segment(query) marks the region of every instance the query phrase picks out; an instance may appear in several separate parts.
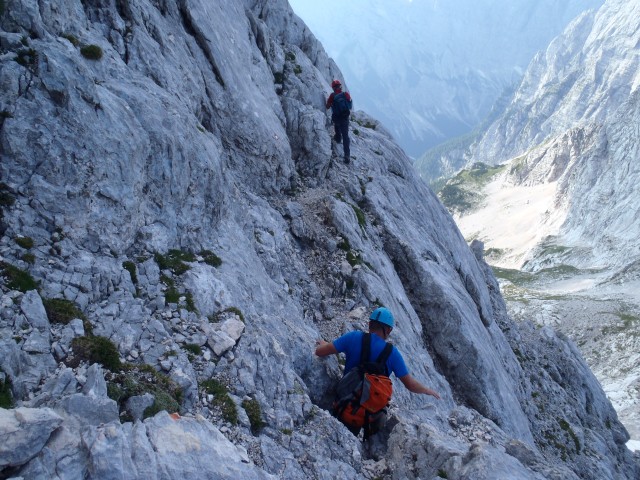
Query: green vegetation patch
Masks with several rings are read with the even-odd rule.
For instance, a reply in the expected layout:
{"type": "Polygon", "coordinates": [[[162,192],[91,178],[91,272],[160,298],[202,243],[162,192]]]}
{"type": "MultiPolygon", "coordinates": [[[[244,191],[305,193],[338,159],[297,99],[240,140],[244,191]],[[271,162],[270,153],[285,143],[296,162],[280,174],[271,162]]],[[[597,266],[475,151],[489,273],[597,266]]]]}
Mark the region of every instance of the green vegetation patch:
{"type": "MultiPolygon", "coordinates": [[[[0,381],[0,408],[9,409],[14,407],[14,405],[11,387],[11,380],[5,373],[4,376],[4,380],[0,381]]],[[[1,369],[0,368],[0,373],[4,373],[1,369]]]]}
{"type": "Polygon", "coordinates": [[[137,285],[138,281],[137,274],[137,270],[134,262],[130,261],[124,261],[122,265],[129,273],[132,281],[134,285],[137,285]]]}
{"type": "Polygon", "coordinates": [[[558,422],[560,426],[569,436],[573,441],[575,446],[575,450],[578,455],[581,450],[581,445],[579,439],[567,421],[561,418],[558,422]]]}
{"type": "Polygon", "coordinates": [[[261,408],[259,402],[255,399],[251,399],[249,400],[245,400],[242,402],[242,406],[245,410],[248,416],[251,427],[251,430],[254,435],[257,435],[262,429],[265,425],[265,423],[262,419],[262,413],[261,408]]]}
{"type": "Polygon", "coordinates": [[[34,290],[38,288],[38,284],[29,273],[5,262],[0,262],[0,275],[6,279],[6,286],[10,289],[20,291],[24,293],[30,290],[34,290]]]}
{"type": "Polygon", "coordinates": [[[186,344],[182,346],[184,347],[183,348],[189,352],[193,353],[195,355],[201,355],[202,353],[202,349],[200,345],[196,344],[186,344]]]}
{"type": "Polygon", "coordinates": [[[66,325],[73,319],[78,318],[82,320],[85,334],[90,335],[93,330],[93,326],[88,320],[86,316],[77,306],[74,302],[64,299],[55,298],[53,299],[43,299],[43,304],[48,318],[51,323],[63,324],[66,325]]]}
{"type": "Polygon", "coordinates": [[[170,270],[177,275],[181,275],[191,268],[184,262],[195,262],[197,257],[192,253],[173,249],[168,251],[165,255],[159,253],[155,253],[154,257],[161,270],[170,270]]]}
{"type": "Polygon", "coordinates": [[[492,267],[493,272],[496,277],[497,278],[509,281],[514,284],[519,285],[523,285],[527,284],[531,282],[535,279],[535,275],[531,273],[518,270],[514,269],[509,269],[498,267],[492,267]]]}
{"type": "Polygon", "coordinates": [[[14,239],[16,244],[22,248],[27,250],[32,248],[34,246],[34,242],[32,238],[28,237],[17,237],[14,239]]]}
{"type": "Polygon", "coordinates": [[[346,257],[348,263],[353,267],[355,266],[363,263],[362,258],[360,253],[352,250],[348,250],[346,257]]]}
{"type": "Polygon", "coordinates": [[[466,213],[474,209],[483,200],[484,196],[478,192],[498,174],[502,172],[506,167],[504,165],[494,166],[490,166],[483,163],[476,163],[468,170],[464,170],[460,172],[454,177],[450,179],[440,188],[437,191],[438,196],[444,205],[452,212],[466,213]]]}
{"type": "Polygon", "coordinates": [[[5,2],[4,0],[0,0],[0,16],[4,14],[5,10],[5,2]]]}
{"type": "Polygon", "coordinates": [[[438,197],[445,207],[451,212],[455,212],[464,213],[469,212],[482,200],[482,196],[475,192],[466,190],[462,185],[447,184],[437,193],[438,197]]]}
{"type": "Polygon", "coordinates": [[[238,412],[235,404],[228,393],[227,387],[222,383],[216,379],[212,378],[201,383],[200,385],[207,394],[212,394],[214,397],[213,404],[220,409],[223,417],[226,421],[234,425],[238,424],[238,412]]]}
{"type": "Polygon", "coordinates": [[[35,66],[37,59],[37,53],[34,49],[30,48],[31,49],[22,49],[17,52],[17,57],[14,59],[17,63],[27,68],[35,66]]]}
{"type": "Polygon", "coordinates": [[[337,247],[342,250],[346,252],[350,251],[351,249],[350,243],[348,239],[347,238],[343,238],[342,241],[337,244],[337,247]]]}
{"type": "Polygon", "coordinates": [[[182,391],[178,384],[166,375],[157,371],[149,365],[135,365],[125,364],[121,372],[106,374],[108,396],[117,402],[121,413],[124,411],[124,406],[129,397],[143,395],[147,393],[152,394],[155,399],[153,404],[144,411],[143,418],[147,418],[163,410],[171,413],[179,411],[182,397],[182,391]]]}
{"type": "Polygon", "coordinates": [[[352,208],[357,218],[359,226],[363,229],[365,228],[366,224],[366,217],[363,211],[358,207],[354,205],[351,205],[352,208]]]}
{"type": "Polygon", "coordinates": [[[94,60],[95,61],[100,60],[103,56],[103,50],[97,45],[92,44],[90,45],[86,45],[80,48],[80,52],[82,56],[90,60],[94,60]]]}
{"type": "Polygon", "coordinates": [[[15,197],[11,193],[6,183],[0,183],[0,207],[11,207],[16,201],[15,197]]]}
{"type": "Polygon", "coordinates": [[[72,340],[71,344],[76,362],[85,361],[88,363],[98,363],[107,369],[113,372],[121,371],[122,367],[119,357],[118,351],[114,343],[107,338],[99,336],[84,336],[82,337],[77,337],[72,340]]]}
{"type": "Polygon", "coordinates": [[[205,263],[216,268],[222,265],[222,259],[216,255],[216,254],[209,250],[204,250],[200,252],[200,256],[202,256],[205,263]]]}
{"type": "Polygon", "coordinates": [[[224,317],[226,313],[232,313],[239,317],[240,321],[245,322],[245,318],[241,310],[236,307],[232,306],[224,309],[216,313],[209,316],[208,318],[211,323],[217,323],[221,321],[224,317]]]}
{"type": "Polygon", "coordinates": [[[292,61],[292,62],[296,60],[296,57],[294,53],[292,52],[287,52],[285,55],[285,59],[288,61],[292,61]]]}
{"type": "Polygon", "coordinates": [[[184,303],[186,310],[193,312],[197,311],[191,292],[180,293],[173,280],[165,275],[161,275],[161,282],[165,284],[167,288],[164,293],[165,293],[165,303],[168,304],[172,303],[180,305],[180,298],[183,297],[185,298],[184,303]]]}
{"type": "Polygon", "coordinates": [[[631,337],[636,338],[639,334],[636,327],[640,324],[640,318],[637,316],[623,311],[611,312],[611,313],[619,318],[621,323],[619,324],[608,326],[602,329],[602,334],[606,336],[622,334],[623,333],[631,337]]]}
{"type": "Polygon", "coordinates": [[[65,33],[66,34],[62,34],[61,37],[67,39],[72,45],[76,47],[79,46],[80,42],[78,38],[75,36],[71,34],[65,33]]]}
{"type": "Polygon", "coordinates": [[[86,319],[86,317],[82,311],[78,308],[74,302],[64,299],[55,298],[53,299],[43,299],[43,303],[50,322],[61,324],[67,324],[75,318],[86,319]]]}

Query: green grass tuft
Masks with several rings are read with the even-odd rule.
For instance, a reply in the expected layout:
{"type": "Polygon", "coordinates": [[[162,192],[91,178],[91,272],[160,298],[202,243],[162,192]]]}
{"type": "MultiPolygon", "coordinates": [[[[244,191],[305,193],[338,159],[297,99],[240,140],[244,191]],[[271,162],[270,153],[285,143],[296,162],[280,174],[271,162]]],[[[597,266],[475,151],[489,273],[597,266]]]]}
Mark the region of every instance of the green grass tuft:
{"type": "Polygon", "coordinates": [[[27,263],[32,264],[34,264],[36,259],[34,254],[30,253],[26,253],[22,255],[21,259],[27,263]]]}
{"type": "Polygon", "coordinates": [[[243,314],[241,310],[237,307],[231,306],[221,311],[211,315],[208,318],[211,323],[218,323],[222,318],[224,313],[231,312],[238,316],[241,322],[245,323],[245,319],[243,314]]]}
{"type": "MultiPolygon", "coordinates": [[[[109,397],[118,403],[120,411],[123,412],[125,403],[130,397],[142,395],[148,393],[154,395],[154,403],[143,412],[143,419],[154,415],[160,411],[165,410],[171,413],[179,411],[182,394],[181,388],[168,376],[155,370],[152,366],[144,364],[140,365],[124,364],[121,372],[115,373],[110,373],[106,375],[108,381],[107,386],[109,397]]],[[[121,413],[121,420],[125,419],[121,413]]]]}
{"type": "Polygon", "coordinates": [[[184,262],[194,262],[196,259],[194,254],[174,249],[168,251],[166,255],[156,253],[154,257],[161,270],[170,270],[177,275],[181,275],[191,268],[184,262]]]}
{"type": "Polygon", "coordinates": [[[221,258],[214,254],[212,251],[208,250],[204,250],[200,252],[200,256],[204,257],[204,262],[211,266],[216,267],[216,268],[222,265],[222,261],[221,258]]]}
{"type": "MultiPolygon", "coordinates": [[[[15,202],[15,197],[11,194],[8,186],[4,183],[0,183],[0,207],[12,207],[15,202]]],[[[10,118],[8,117],[3,117],[4,118],[10,118]]],[[[3,113],[7,111],[3,111],[3,113]]]]}
{"type": "Polygon", "coordinates": [[[66,39],[75,47],[77,47],[80,43],[80,41],[78,39],[78,38],[71,34],[62,34],[61,37],[66,39]]]}
{"type": "Polygon", "coordinates": [[[223,418],[228,422],[234,425],[238,424],[238,412],[235,404],[228,393],[227,387],[217,380],[212,378],[201,383],[201,387],[204,389],[206,393],[214,395],[214,405],[220,407],[223,418]]]}
{"type": "Polygon", "coordinates": [[[119,353],[114,343],[107,338],[99,336],[86,336],[82,337],[77,337],[72,340],[71,344],[74,354],[77,359],[91,363],[99,363],[104,367],[112,372],[116,372],[122,370],[122,365],[119,359],[119,353]]]}
{"type": "Polygon", "coordinates": [[[180,406],[176,399],[166,392],[162,391],[154,391],[154,402],[151,406],[146,408],[143,413],[143,419],[151,417],[161,411],[166,411],[170,413],[179,411],[180,406]]]}
{"type": "Polygon", "coordinates": [[[350,251],[351,249],[350,243],[348,239],[344,238],[341,242],[340,241],[337,245],[338,248],[346,252],[350,251]]]}
{"type": "Polygon", "coordinates": [[[14,59],[17,63],[27,68],[35,66],[37,59],[37,53],[34,49],[30,48],[31,49],[22,49],[17,52],[17,57],[14,59]]]}
{"type": "Polygon", "coordinates": [[[358,207],[354,205],[351,205],[352,209],[353,209],[358,221],[359,226],[363,229],[365,228],[366,224],[366,218],[364,212],[358,207]]]}
{"type": "Polygon", "coordinates": [[[80,51],[81,55],[87,59],[96,61],[101,59],[103,56],[103,50],[97,45],[86,45],[81,47],[80,51]]]}
{"type": "Polygon", "coordinates": [[[24,293],[30,290],[34,290],[38,288],[38,284],[28,273],[12,265],[5,262],[0,262],[0,275],[6,279],[6,286],[10,289],[20,291],[24,293]]]}
{"type": "Polygon", "coordinates": [[[136,267],[134,262],[130,261],[124,261],[122,265],[130,274],[131,279],[134,285],[137,285],[138,282],[137,273],[136,267]]]}
{"type": "Polygon", "coordinates": [[[251,399],[249,400],[245,400],[242,402],[242,406],[245,410],[249,418],[252,433],[258,434],[265,425],[265,423],[262,419],[262,413],[261,408],[259,402],[255,399],[251,399]]]}
{"type": "Polygon", "coordinates": [[[199,345],[195,344],[186,344],[182,347],[186,350],[196,355],[201,355],[202,353],[202,349],[199,345]]]}
{"type": "Polygon", "coordinates": [[[91,334],[93,328],[84,314],[76,305],[74,302],[64,299],[55,298],[53,299],[43,299],[43,304],[48,317],[51,323],[63,324],[66,325],[73,319],[78,318],[82,320],[86,335],[87,334],[91,334]]]}
{"type": "Polygon", "coordinates": [[[17,237],[14,239],[16,244],[22,248],[27,250],[31,249],[34,246],[34,242],[32,238],[28,237],[17,237]]]}
{"type": "MultiPolygon", "coordinates": [[[[5,375],[5,379],[0,382],[0,408],[9,409],[13,408],[14,405],[11,388],[11,381],[9,377],[5,375]]],[[[1,368],[0,372],[2,372],[1,368]]]]}

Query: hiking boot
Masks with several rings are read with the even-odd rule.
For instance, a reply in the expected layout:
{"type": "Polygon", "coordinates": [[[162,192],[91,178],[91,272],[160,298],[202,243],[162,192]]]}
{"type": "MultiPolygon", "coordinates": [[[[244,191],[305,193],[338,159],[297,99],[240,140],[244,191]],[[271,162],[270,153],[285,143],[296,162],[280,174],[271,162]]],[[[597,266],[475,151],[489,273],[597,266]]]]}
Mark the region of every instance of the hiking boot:
{"type": "Polygon", "coordinates": [[[342,142],[342,138],[340,136],[334,135],[334,137],[333,138],[336,143],[340,144],[342,142]]]}
{"type": "Polygon", "coordinates": [[[344,162],[345,164],[349,164],[350,162],[350,158],[347,156],[344,157],[344,162]]]}

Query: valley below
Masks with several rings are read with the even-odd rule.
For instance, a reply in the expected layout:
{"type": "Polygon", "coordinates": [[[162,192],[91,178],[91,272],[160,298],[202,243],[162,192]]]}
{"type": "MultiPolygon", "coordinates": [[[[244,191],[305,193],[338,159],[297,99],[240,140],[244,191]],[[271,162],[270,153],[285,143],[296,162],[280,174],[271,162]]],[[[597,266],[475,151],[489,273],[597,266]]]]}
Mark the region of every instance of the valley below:
{"type": "Polygon", "coordinates": [[[632,438],[627,445],[631,450],[640,450],[640,294],[640,282],[623,280],[604,270],[578,270],[574,268],[560,266],[531,273],[513,269],[494,267],[509,313],[514,320],[522,322],[530,321],[540,328],[548,326],[565,335],[575,343],[602,386],[632,438]]]}

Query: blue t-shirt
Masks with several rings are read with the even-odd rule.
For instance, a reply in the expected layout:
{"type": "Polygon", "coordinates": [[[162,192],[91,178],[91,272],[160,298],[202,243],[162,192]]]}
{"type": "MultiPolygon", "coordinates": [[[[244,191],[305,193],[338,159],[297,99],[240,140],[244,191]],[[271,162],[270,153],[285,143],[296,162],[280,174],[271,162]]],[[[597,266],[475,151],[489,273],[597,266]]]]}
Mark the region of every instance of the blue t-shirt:
{"type": "MultiPolygon", "coordinates": [[[[338,352],[346,354],[345,374],[360,363],[361,352],[362,348],[362,337],[365,333],[358,331],[353,331],[342,336],[332,342],[338,352]]],[[[409,373],[403,358],[398,349],[394,346],[392,351],[386,363],[387,370],[389,374],[394,373],[396,377],[401,378],[409,373]]],[[[370,361],[375,361],[385,347],[386,343],[382,338],[375,334],[371,334],[370,361]]]]}

